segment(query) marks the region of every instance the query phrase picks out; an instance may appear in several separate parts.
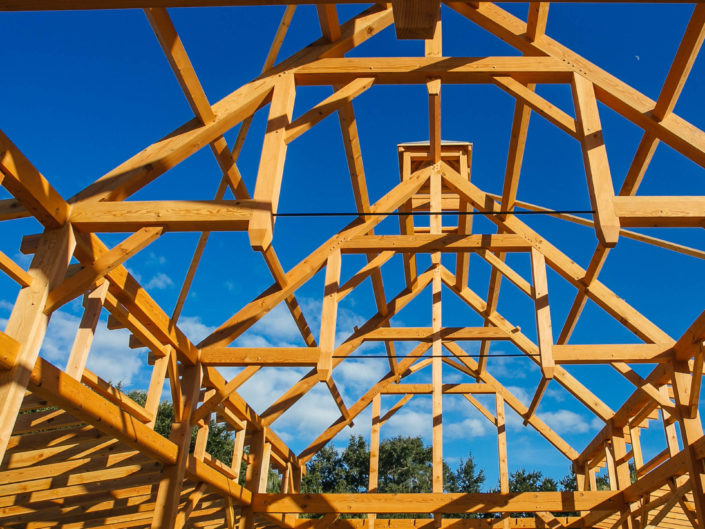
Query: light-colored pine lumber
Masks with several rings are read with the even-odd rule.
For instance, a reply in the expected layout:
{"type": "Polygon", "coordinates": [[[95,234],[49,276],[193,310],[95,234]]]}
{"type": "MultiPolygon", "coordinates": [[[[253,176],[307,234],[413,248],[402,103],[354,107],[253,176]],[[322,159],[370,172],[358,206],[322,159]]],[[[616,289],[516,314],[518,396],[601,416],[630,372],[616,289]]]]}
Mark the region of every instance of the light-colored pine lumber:
{"type": "Polygon", "coordinates": [[[5,335],[21,344],[12,364],[6,365],[0,372],[0,400],[3,404],[0,408],[0,461],[4,455],[6,447],[36,360],[50,319],[42,310],[51,289],[55,287],[64,276],[75,245],[73,233],[69,225],[60,228],[46,231],[42,237],[29,269],[29,273],[32,277],[32,284],[20,290],[5,330],[5,335]]]}
{"type": "Polygon", "coordinates": [[[342,256],[339,249],[334,249],[328,257],[326,264],[326,269],[321,317],[320,340],[320,353],[316,369],[320,380],[325,382],[330,379],[333,366],[333,356],[335,348],[335,342],[337,322],[338,298],[338,293],[342,261],[342,256]]]}
{"type": "Polygon", "coordinates": [[[23,268],[18,265],[4,253],[0,251],[0,269],[12,279],[23,287],[26,287],[30,285],[32,281],[32,277],[23,268]]]}
{"type": "Polygon", "coordinates": [[[248,230],[251,245],[255,250],[263,251],[269,247],[272,241],[274,220],[272,214],[277,213],[287,147],[286,136],[286,129],[291,123],[295,94],[295,88],[294,77],[290,74],[286,74],[276,82],[273,89],[267,128],[261,152],[261,156],[253,198],[255,202],[261,205],[262,209],[255,210],[249,223],[248,230]]]}
{"type": "Polygon", "coordinates": [[[548,290],[545,259],[544,255],[532,247],[531,254],[531,261],[533,284],[533,296],[535,304],[537,332],[540,360],[540,366],[544,378],[549,380],[553,378],[555,369],[555,364],[552,351],[553,345],[553,341],[550,308],[548,297],[548,290]]]}

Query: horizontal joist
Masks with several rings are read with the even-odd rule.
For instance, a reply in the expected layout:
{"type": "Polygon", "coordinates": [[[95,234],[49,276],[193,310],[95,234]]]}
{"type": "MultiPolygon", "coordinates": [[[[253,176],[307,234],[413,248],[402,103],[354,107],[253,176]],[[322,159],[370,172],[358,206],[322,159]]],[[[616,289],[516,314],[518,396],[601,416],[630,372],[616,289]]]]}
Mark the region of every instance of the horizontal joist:
{"type": "Polygon", "coordinates": [[[256,365],[279,366],[315,366],[320,358],[320,349],[316,347],[281,347],[263,348],[233,347],[231,348],[216,348],[204,350],[200,358],[202,365],[215,366],[241,366],[256,365]]]}
{"type": "MultiPolygon", "coordinates": [[[[482,383],[461,383],[457,384],[442,384],[442,392],[445,394],[493,394],[497,391],[493,385],[482,383]]],[[[380,392],[383,394],[432,394],[432,384],[391,384],[380,392]]]]}
{"type": "Polygon", "coordinates": [[[510,234],[489,234],[467,235],[449,234],[445,235],[425,234],[417,234],[413,235],[369,235],[349,240],[342,244],[341,248],[343,253],[363,253],[387,251],[424,253],[436,251],[454,253],[480,250],[503,251],[527,251],[531,250],[531,244],[524,238],[518,235],[510,234]]]}
{"type": "Polygon", "coordinates": [[[412,57],[386,58],[325,58],[312,61],[295,69],[296,83],[302,85],[325,85],[347,83],[362,77],[373,77],[376,84],[426,84],[429,78],[438,78],[443,83],[492,83],[494,75],[508,76],[525,83],[569,83],[573,69],[570,64],[550,57],[516,57],[412,57]]]}
{"type": "Polygon", "coordinates": [[[282,513],[415,513],[419,512],[432,513],[514,512],[593,510],[615,511],[624,507],[624,501],[618,492],[606,491],[592,492],[544,492],[510,493],[445,494],[439,493],[401,494],[254,494],[252,505],[255,512],[282,513]]]}
{"type": "Polygon", "coordinates": [[[621,225],[631,227],[705,227],[705,197],[701,196],[616,196],[614,200],[614,209],[620,220],[621,225]]]}
{"type": "Polygon", "coordinates": [[[140,201],[118,202],[95,202],[87,204],[76,204],[72,211],[70,220],[77,229],[96,232],[122,232],[135,231],[144,227],[162,227],[172,231],[243,231],[247,229],[252,212],[257,207],[253,201],[245,201],[220,200],[218,201],[140,201]]]}
{"type": "MultiPolygon", "coordinates": [[[[359,337],[364,341],[432,341],[434,338],[434,333],[432,327],[384,327],[370,331],[359,337]]],[[[440,339],[448,341],[478,340],[482,339],[499,340],[507,340],[511,338],[508,333],[496,327],[447,327],[441,329],[439,333],[440,339]]]]}
{"type": "Polygon", "coordinates": [[[561,364],[583,364],[616,362],[637,363],[663,363],[671,361],[673,357],[671,345],[653,344],[605,344],[581,345],[553,345],[553,352],[554,362],[561,364]]]}

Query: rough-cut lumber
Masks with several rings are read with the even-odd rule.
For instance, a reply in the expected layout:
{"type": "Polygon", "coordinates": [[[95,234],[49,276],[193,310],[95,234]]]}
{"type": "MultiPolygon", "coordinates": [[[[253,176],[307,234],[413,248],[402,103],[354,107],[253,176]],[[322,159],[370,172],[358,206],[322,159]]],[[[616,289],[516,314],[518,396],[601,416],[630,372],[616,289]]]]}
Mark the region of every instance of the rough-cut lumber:
{"type": "Polygon", "coordinates": [[[205,366],[249,366],[253,365],[286,366],[315,366],[319,361],[321,354],[321,349],[316,347],[266,348],[251,348],[240,347],[236,348],[220,348],[208,349],[201,354],[200,361],[205,366]]]}
{"type": "Polygon", "coordinates": [[[463,252],[479,250],[502,251],[529,251],[532,247],[524,238],[514,234],[500,235],[454,235],[416,234],[412,235],[387,235],[373,236],[369,235],[349,240],[341,245],[343,253],[366,253],[372,251],[386,251],[423,253],[440,251],[441,252],[463,252]]]}
{"type": "Polygon", "coordinates": [[[258,209],[259,205],[250,201],[141,201],[105,202],[75,205],[71,214],[71,223],[80,230],[96,232],[131,232],[146,227],[162,227],[170,231],[246,231],[253,212],[258,209]]]}
{"type": "Polygon", "coordinates": [[[252,506],[255,512],[327,513],[332,512],[363,513],[401,513],[416,509],[422,512],[440,513],[543,511],[547,509],[554,511],[580,510],[614,511],[624,507],[624,501],[619,494],[609,491],[594,492],[540,492],[518,493],[444,494],[440,493],[406,494],[254,494],[252,506]]]}

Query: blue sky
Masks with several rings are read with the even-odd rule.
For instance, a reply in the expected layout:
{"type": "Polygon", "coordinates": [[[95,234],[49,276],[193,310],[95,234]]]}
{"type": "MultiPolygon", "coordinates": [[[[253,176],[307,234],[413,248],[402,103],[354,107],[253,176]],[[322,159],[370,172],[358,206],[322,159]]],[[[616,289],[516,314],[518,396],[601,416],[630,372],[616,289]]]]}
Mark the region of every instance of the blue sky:
{"type": "MultiPolygon", "coordinates": [[[[0,83],[0,127],[66,198],[193,116],[142,11],[123,11],[1,14],[0,41],[6,82],[0,83]]],[[[551,5],[546,33],[656,100],[692,10],[689,5],[551,5]]],[[[211,103],[258,75],[283,7],[171,10],[171,15],[211,103]]],[[[672,336],[678,338],[702,309],[703,262],[623,238],[608,260],[599,279],[672,336]]],[[[246,233],[213,233],[181,319],[182,328],[196,342],[273,282],[261,257],[250,250],[246,233]]],[[[375,201],[399,181],[396,144],[428,139],[427,100],[424,86],[399,87],[383,86],[370,89],[354,101],[371,201],[375,201]]],[[[496,86],[444,86],[442,94],[442,138],[474,142],[472,181],[487,192],[501,193],[514,101],[496,86]]],[[[331,116],[289,146],[279,211],[351,211],[354,204],[337,117],[331,116]]],[[[532,115],[518,198],[556,209],[590,209],[579,144],[538,116],[532,115]]],[[[171,313],[198,234],[167,234],[126,264],[167,312],[171,313]]],[[[495,438],[490,423],[459,397],[445,398],[445,455],[454,462],[471,450],[493,487],[497,479],[495,438]]],[[[221,177],[209,149],[202,150],[135,195],[134,199],[210,199],[221,177]]],[[[128,350],[126,333],[99,331],[88,366],[109,380],[121,381],[129,388],[145,388],[149,375],[145,350],[128,350]]],[[[705,195],[703,169],[661,144],[638,194],[705,195]]],[[[297,452],[338,416],[325,387],[320,385],[274,424],[274,428],[297,452]]],[[[580,452],[598,430],[599,421],[553,381],[538,413],[580,452]]],[[[290,268],[348,221],[335,219],[278,219],[274,243],[285,270],[290,268]]],[[[537,468],[556,478],[568,472],[568,462],[532,430],[520,428],[518,416],[508,412],[509,469],[537,468]]],[[[443,41],[445,55],[472,56],[519,55],[516,51],[444,6],[443,41]]],[[[620,187],[642,134],[638,128],[602,105],[600,110],[615,189],[620,187]]],[[[546,217],[527,217],[526,222],[585,267],[597,242],[593,230],[546,217]]],[[[637,341],[629,332],[589,301],[570,343],[628,343],[637,341]]],[[[240,338],[235,345],[302,345],[286,308],[279,306],[240,338]]],[[[343,362],[333,375],[349,405],[386,371],[386,361],[354,359],[343,362]]],[[[568,367],[571,372],[615,410],[634,388],[610,367],[568,367]]],[[[490,359],[489,371],[528,404],[541,374],[529,359],[490,359]]],[[[241,392],[260,412],[300,377],[301,370],[263,369],[241,392]]],[[[81,311],[78,299],[54,315],[42,355],[63,366],[81,311]]],[[[431,436],[430,397],[418,396],[381,430],[384,437],[397,434],[431,436]]],[[[699,128],[705,128],[705,65],[699,57],[675,110],[699,128]]],[[[342,302],[338,330],[341,339],[375,313],[369,281],[342,302]]],[[[504,281],[498,311],[535,340],[533,305],[512,285],[504,281]]],[[[391,26],[349,56],[418,56],[424,53],[421,41],[397,41],[391,26]]],[[[299,7],[279,57],[284,58],[320,36],[314,7],[299,7]]],[[[238,164],[249,189],[253,192],[267,109],[257,114],[238,164]]],[[[549,269],[549,287],[554,333],[557,338],[576,290],[549,269]]],[[[27,267],[30,259],[17,252],[22,235],[40,230],[35,220],[19,220],[0,224],[0,249],[27,267]]],[[[315,336],[318,332],[323,276],[319,274],[296,293],[315,336]]],[[[394,326],[430,325],[430,293],[424,292],[392,321],[394,326]]],[[[444,325],[479,326],[480,318],[444,290],[444,325]]],[[[650,229],[642,232],[705,249],[702,229],[650,229]]],[[[294,114],[299,115],[332,92],[330,87],[299,87],[294,114]]],[[[572,115],[573,111],[569,86],[540,85],[537,92],[572,115]]],[[[383,268],[388,299],[404,288],[401,261],[397,256],[383,268]]],[[[477,256],[471,257],[470,287],[484,297],[490,268],[477,256]]],[[[7,318],[18,289],[4,276],[0,278],[0,318],[7,318]]],[[[645,458],[661,451],[665,438],[656,422],[644,436],[645,458]]],[[[507,262],[529,279],[528,255],[512,255],[507,262]]],[[[343,260],[344,280],[364,264],[358,255],[343,260]]],[[[369,436],[368,409],[355,422],[353,432],[369,436]]],[[[478,217],[474,232],[491,233],[495,225],[478,217]]],[[[399,226],[395,218],[381,223],[378,233],[392,233],[399,226]]],[[[502,7],[525,19],[527,5],[507,4],[502,7]]],[[[361,10],[360,6],[339,7],[341,21],[361,10]]],[[[491,352],[517,352],[511,345],[498,343],[491,352]]],[[[334,444],[344,446],[351,431],[344,429],[334,444]]],[[[468,380],[446,370],[446,382],[468,380]]],[[[107,245],[116,244],[124,235],[104,236],[107,245]]],[[[414,380],[429,381],[430,372],[422,371],[414,380]]],[[[383,398],[383,410],[395,402],[392,396],[383,398]]],[[[364,353],[379,354],[380,348],[367,346],[364,353]]],[[[225,136],[232,146],[237,128],[225,136]]],[[[420,259],[421,270],[429,264],[426,257],[420,259]]]]}

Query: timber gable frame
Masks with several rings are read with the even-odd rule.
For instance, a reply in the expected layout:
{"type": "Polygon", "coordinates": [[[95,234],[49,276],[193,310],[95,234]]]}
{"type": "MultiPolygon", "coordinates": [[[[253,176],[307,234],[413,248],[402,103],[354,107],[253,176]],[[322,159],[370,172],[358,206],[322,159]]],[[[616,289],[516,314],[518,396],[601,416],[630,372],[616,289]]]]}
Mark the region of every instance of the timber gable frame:
{"type": "MultiPolygon", "coordinates": [[[[657,102],[551,39],[545,32],[550,2],[531,2],[526,22],[491,2],[443,2],[445,6],[522,52],[513,57],[443,57],[440,2],[407,0],[372,5],[340,25],[335,3],[315,3],[322,35],[308,47],[274,64],[298,2],[289,1],[260,76],[211,105],[166,7],[280,3],[231,0],[157,0],[147,5],[137,0],[0,0],[0,10],[142,8],[193,112],[193,119],[65,200],[12,141],[0,131],[0,182],[14,198],[0,204],[2,220],[33,216],[45,228],[41,234],[27,234],[21,250],[34,255],[27,271],[0,252],[0,268],[21,286],[6,329],[0,335],[0,524],[4,527],[200,527],[371,528],[377,525],[406,529],[431,520],[381,520],[377,514],[433,512],[435,526],[492,527],[671,527],[676,519],[695,529],[705,524],[705,443],[698,407],[705,354],[705,312],[676,341],[597,278],[611,250],[635,227],[702,227],[705,220],[705,196],[635,196],[659,141],[705,168],[705,133],[673,112],[705,36],[705,4],[697,3],[657,102]],[[332,113],[338,113],[358,216],[289,270],[283,269],[276,252],[275,223],[288,145],[332,113]],[[538,114],[581,144],[597,246],[586,270],[514,214],[530,113],[538,114]],[[211,231],[247,231],[252,248],[261,253],[274,279],[271,286],[195,344],[177,324],[211,231]],[[428,143],[398,145],[400,181],[374,203],[369,200],[353,103],[355,97],[384,84],[423,85],[428,92],[428,143]],[[472,143],[441,141],[441,96],[447,84],[492,84],[516,99],[503,195],[491,196],[471,182],[472,143]],[[442,474],[442,395],[461,394],[497,428],[500,492],[477,494],[444,494],[442,474]],[[382,494],[378,492],[379,427],[418,394],[430,394],[433,401],[433,491],[426,494],[382,494]],[[369,493],[363,494],[300,494],[305,463],[372,404],[373,414],[369,493]],[[571,462],[577,481],[577,492],[509,493],[506,446],[505,403],[571,462]],[[100,313],[110,312],[109,328],[128,328],[133,345],[148,347],[153,368],[146,403],[141,405],[85,368],[100,313]],[[123,264],[163,235],[177,230],[201,234],[172,315],[164,311],[123,264]],[[136,201],[129,198],[207,144],[223,175],[213,201],[136,201]],[[298,455],[272,430],[271,425],[318,384],[325,384],[341,415],[298,455]],[[578,452],[536,414],[548,384],[560,384],[605,425],[585,450],[578,452]],[[390,371],[352,404],[346,404],[334,381],[336,367],[367,341],[384,342],[390,371]],[[622,189],[615,193],[603,137],[598,101],[645,131],[622,189]],[[491,342],[507,340],[539,366],[542,378],[528,407],[493,376],[487,362],[491,342]],[[85,312],[65,370],[38,356],[52,312],[83,295],[85,312]],[[306,346],[259,348],[230,347],[231,343],[284,301],[306,346]],[[266,366],[312,368],[259,415],[239,394],[238,388],[266,366]],[[588,299],[634,334],[634,343],[577,345],[567,343],[588,299]],[[610,365],[636,388],[615,411],[562,366],[577,363],[610,365]],[[345,54],[393,24],[398,38],[424,38],[424,57],[349,58],[345,54]],[[370,278],[377,312],[335,345],[338,302],[370,278]],[[502,278],[511,281],[534,305],[537,343],[497,311],[502,278]],[[236,163],[255,112],[269,112],[256,182],[250,195],[236,163]],[[575,301],[554,342],[546,272],[551,269],[577,289],[575,301]],[[297,290],[325,268],[320,332],[311,329],[296,298],[297,290]],[[432,290],[432,322],[428,327],[396,327],[389,321],[426,289],[432,290]],[[213,458],[205,447],[211,418],[235,431],[232,466],[213,458]],[[484,326],[446,327],[442,324],[442,288],[478,314],[484,326]],[[649,462],[642,459],[639,434],[660,414],[668,447],[649,462]],[[160,394],[167,378],[176,413],[169,440],[153,431],[160,394]],[[299,116],[293,114],[297,86],[332,85],[335,92],[299,116]],[[492,267],[486,298],[468,287],[468,259],[475,252],[492,267]],[[575,118],[535,93],[542,82],[571,87],[575,118]],[[381,272],[396,253],[402,254],[405,287],[391,298],[385,291],[381,272]],[[486,212],[497,233],[473,233],[472,215],[458,215],[457,226],[443,226],[443,212],[486,212]],[[350,254],[365,254],[368,263],[348,279],[341,275],[341,263],[350,254]],[[510,253],[524,253],[532,262],[530,282],[506,262],[510,253]],[[399,235],[377,235],[374,230],[390,214],[399,214],[399,235]],[[282,474],[282,493],[266,493],[269,467],[282,474]],[[443,369],[470,376],[472,383],[443,384],[443,369]],[[607,466],[611,491],[596,490],[595,473],[607,466]],[[110,249],[97,233],[131,233],[110,249]],[[382,416],[380,395],[399,394],[400,400],[382,416]],[[430,366],[430,385],[403,380],[430,366]],[[494,414],[473,396],[478,393],[495,395],[494,414]],[[458,342],[479,341],[481,355],[473,358],[458,342]],[[460,513],[484,513],[502,518],[452,520],[460,513]],[[397,353],[394,342],[419,342],[409,355],[397,353]],[[244,366],[240,373],[227,381],[217,367],[244,366]],[[644,378],[629,364],[657,364],[644,378]],[[430,226],[417,226],[412,212],[428,214],[430,226]],[[455,271],[440,262],[443,253],[454,253],[455,271]],[[417,256],[429,253],[431,266],[420,271],[417,256]],[[514,512],[536,513],[526,521],[507,517],[514,512]],[[232,146],[224,135],[237,125],[240,129],[232,146]],[[340,519],[342,513],[367,514],[367,519],[340,519]],[[189,451],[190,431],[197,428],[196,447],[189,451]],[[248,464],[244,482],[239,481],[240,462],[248,464]],[[634,464],[637,480],[630,482],[629,462],[634,464]],[[322,514],[316,522],[299,514],[322,514]],[[570,510],[578,516],[553,516],[570,510]],[[223,199],[228,187],[235,200],[223,199]]],[[[642,242],[703,258],[696,250],[644,235],[642,242]]]]}

